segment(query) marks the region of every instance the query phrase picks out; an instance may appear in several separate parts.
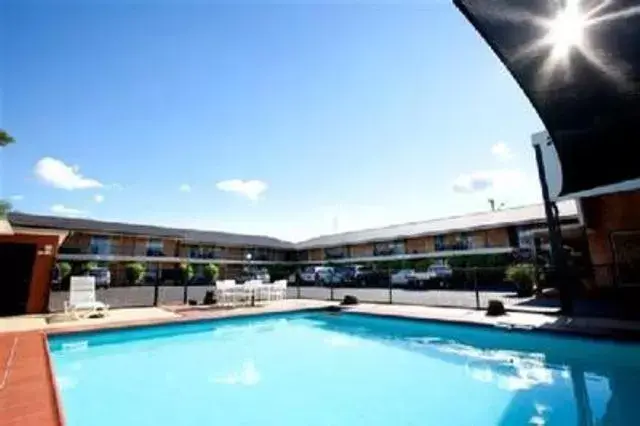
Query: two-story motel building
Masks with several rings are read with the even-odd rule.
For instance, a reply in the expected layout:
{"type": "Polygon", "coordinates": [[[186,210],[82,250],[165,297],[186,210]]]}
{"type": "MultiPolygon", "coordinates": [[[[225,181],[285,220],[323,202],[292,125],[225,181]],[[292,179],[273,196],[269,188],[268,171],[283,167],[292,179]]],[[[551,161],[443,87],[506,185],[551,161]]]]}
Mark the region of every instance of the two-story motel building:
{"type": "MultiPolygon", "coordinates": [[[[125,283],[125,265],[130,262],[146,263],[146,274],[150,279],[172,277],[177,265],[184,262],[192,263],[197,275],[204,264],[214,263],[219,266],[222,277],[236,277],[251,258],[253,266],[286,264],[292,266],[332,263],[373,263],[383,261],[429,259],[445,259],[453,256],[508,253],[531,244],[533,235],[546,233],[544,210],[541,204],[398,225],[380,228],[326,235],[295,243],[264,236],[234,234],[223,232],[173,228],[72,218],[13,213],[8,216],[15,235],[56,233],[61,244],[49,250],[50,266],[59,261],[74,263],[95,262],[111,269],[112,285],[125,283]]],[[[560,215],[567,230],[580,230],[579,218],[574,203],[570,201],[560,204],[560,215]]]]}

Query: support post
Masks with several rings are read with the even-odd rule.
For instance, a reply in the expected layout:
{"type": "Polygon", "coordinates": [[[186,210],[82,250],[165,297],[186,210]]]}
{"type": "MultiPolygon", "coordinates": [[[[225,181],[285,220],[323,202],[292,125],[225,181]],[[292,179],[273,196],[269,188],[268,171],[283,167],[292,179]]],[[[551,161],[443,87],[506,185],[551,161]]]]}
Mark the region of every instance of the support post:
{"type": "Polygon", "coordinates": [[[547,225],[549,231],[550,253],[550,267],[547,273],[548,280],[553,286],[557,288],[560,294],[562,314],[571,315],[573,312],[572,284],[567,270],[566,257],[562,247],[562,239],[559,221],[557,215],[557,208],[550,198],[548,184],[546,177],[542,155],[541,147],[535,143],[534,148],[542,194],[547,225]]]}

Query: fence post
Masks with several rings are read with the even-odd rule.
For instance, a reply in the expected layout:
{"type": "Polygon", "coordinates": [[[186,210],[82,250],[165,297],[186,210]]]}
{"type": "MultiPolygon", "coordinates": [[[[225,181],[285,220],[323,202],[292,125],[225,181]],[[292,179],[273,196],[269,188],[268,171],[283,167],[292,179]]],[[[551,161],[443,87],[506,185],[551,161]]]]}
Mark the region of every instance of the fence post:
{"type": "Polygon", "coordinates": [[[388,289],[388,302],[389,304],[393,304],[393,289],[391,276],[391,272],[390,268],[387,268],[388,289]]]}
{"type": "Polygon", "coordinates": [[[330,301],[334,301],[334,284],[333,282],[334,278],[332,274],[330,277],[330,284],[329,282],[330,290],[330,301]]]}
{"type": "Polygon", "coordinates": [[[154,299],[153,304],[154,306],[158,306],[159,292],[160,270],[160,263],[158,263],[156,271],[156,274],[154,282],[154,299]]]}
{"type": "Polygon", "coordinates": [[[188,281],[187,274],[180,274],[182,275],[183,293],[183,304],[185,305],[187,304],[188,294],[188,281]]]}
{"type": "Polygon", "coordinates": [[[479,310],[481,309],[480,304],[480,302],[478,284],[477,267],[473,268],[474,283],[474,287],[476,302],[476,309],[479,310]]]}

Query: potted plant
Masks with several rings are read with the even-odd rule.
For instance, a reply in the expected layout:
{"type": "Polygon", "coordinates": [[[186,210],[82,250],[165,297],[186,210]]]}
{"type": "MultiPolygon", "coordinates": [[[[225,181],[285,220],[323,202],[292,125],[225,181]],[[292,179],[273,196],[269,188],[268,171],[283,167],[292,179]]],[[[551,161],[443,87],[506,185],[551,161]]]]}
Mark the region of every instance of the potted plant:
{"type": "Polygon", "coordinates": [[[180,264],[180,274],[183,287],[183,303],[186,304],[188,296],[188,285],[193,277],[194,273],[193,266],[190,264],[185,262],[180,264]]]}
{"type": "MultiPolygon", "coordinates": [[[[203,273],[208,285],[212,285],[215,282],[219,275],[219,269],[217,265],[212,263],[204,265],[203,273]]],[[[204,297],[203,304],[206,305],[211,305],[216,303],[214,292],[211,290],[207,290],[204,297]]]]}
{"type": "Polygon", "coordinates": [[[533,264],[525,263],[520,263],[509,267],[506,272],[506,279],[515,284],[518,297],[529,297],[534,294],[535,286],[535,268],[533,264]]]}

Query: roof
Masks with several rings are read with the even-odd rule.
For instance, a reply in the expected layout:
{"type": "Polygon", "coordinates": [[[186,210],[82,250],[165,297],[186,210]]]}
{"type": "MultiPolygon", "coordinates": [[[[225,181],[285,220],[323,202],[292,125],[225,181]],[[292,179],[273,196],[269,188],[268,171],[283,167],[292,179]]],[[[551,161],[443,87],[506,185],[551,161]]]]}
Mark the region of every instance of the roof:
{"type": "Polygon", "coordinates": [[[293,243],[265,236],[248,235],[214,231],[175,228],[116,222],[101,221],[88,219],[26,214],[13,212],[8,214],[8,218],[12,225],[16,226],[59,229],[73,231],[82,231],[100,233],[111,233],[146,236],[160,238],[174,238],[197,243],[213,243],[226,246],[247,246],[290,249],[295,248],[293,243]]]}
{"type": "MultiPolygon", "coordinates": [[[[195,243],[213,244],[227,246],[247,246],[286,249],[305,249],[336,246],[419,237],[457,231],[479,230],[503,226],[541,223],[545,221],[545,213],[542,205],[531,205],[522,207],[466,215],[390,226],[386,227],[319,236],[296,244],[271,237],[228,233],[224,232],[174,228],[126,223],[101,221],[89,219],[69,218],[18,213],[9,213],[9,220],[13,226],[60,229],[64,230],[146,236],[158,238],[173,238],[195,243]]],[[[557,204],[561,218],[577,218],[577,209],[574,201],[565,201],[557,204]]]]}
{"type": "Polygon", "coordinates": [[[581,3],[552,0],[453,0],[456,5],[509,71],[537,112],[549,133],[556,149],[562,174],[561,197],[620,182],[640,178],[640,171],[637,164],[637,144],[640,139],[640,58],[637,41],[640,37],[640,15],[637,11],[638,0],[585,1],[581,3]],[[562,13],[569,14],[589,15],[588,24],[583,28],[585,41],[582,46],[570,47],[562,57],[553,57],[555,46],[549,40],[550,28],[562,13]],[[575,6],[578,12],[564,11],[575,6]]]}
{"type": "MultiPolygon", "coordinates": [[[[409,223],[380,228],[334,234],[314,238],[298,243],[297,248],[304,248],[304,249],[373,242],[441,234],[453,231],[467,231],[478,230],[510,225],[522,225],[538,223],[546,221],[543,204],[539,204],[496,211],[482,212],[460,216],[409,223]]],[[[573,201],[565,201],[558,204],[560,218],[578,218],[576,205],[573,201]]]]}

